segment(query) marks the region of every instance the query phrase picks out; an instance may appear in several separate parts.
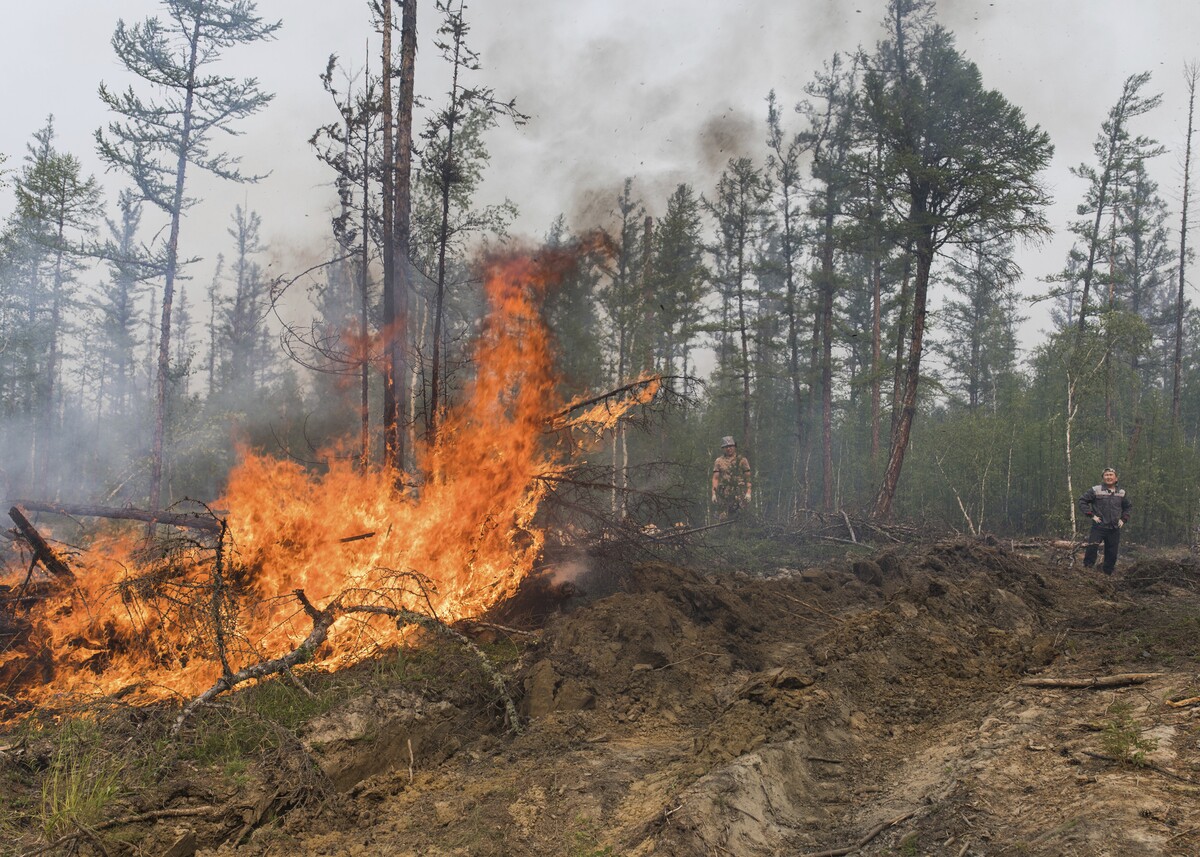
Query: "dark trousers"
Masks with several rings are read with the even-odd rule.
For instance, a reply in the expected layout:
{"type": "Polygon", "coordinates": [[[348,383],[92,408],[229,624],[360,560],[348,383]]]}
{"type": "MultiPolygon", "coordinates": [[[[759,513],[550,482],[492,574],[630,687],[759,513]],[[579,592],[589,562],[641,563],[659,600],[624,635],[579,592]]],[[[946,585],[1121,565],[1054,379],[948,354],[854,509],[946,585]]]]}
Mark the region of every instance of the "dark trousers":
{"type": "Polygon", "coordinates": [[[1120,536],[1120,529],[1116,527],[1107,527],[1093,523],[1090,531],[1083,561],[1084,568],[1092,568],[1095,564],[1100,543],[1103,543],[1104,548],[1103,571],[1107,574],[1112,574],[1116,566],[1120,536]]]}

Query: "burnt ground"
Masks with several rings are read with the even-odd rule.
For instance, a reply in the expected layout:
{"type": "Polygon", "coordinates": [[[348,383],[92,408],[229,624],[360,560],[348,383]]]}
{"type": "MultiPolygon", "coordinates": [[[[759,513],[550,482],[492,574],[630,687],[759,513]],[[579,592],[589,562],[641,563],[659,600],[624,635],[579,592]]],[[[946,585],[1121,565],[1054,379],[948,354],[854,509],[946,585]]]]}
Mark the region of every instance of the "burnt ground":
{"type": "MultiPolygon", "coordinates": [[[[440,662],[424,674],[376,667],[371,692],[346,695],[286,732],[237,776],[217,776],[177,756],[114,815],[155,817],[69,840],[79,854],[254,855],[788,855],[1200,855],[1200,704],[1172,707],[1167,701],[1200,696],[1200,564],[1185,555],[1135,555],[1111,578],[984,541],[952,540],[891,549],[858,559],[833,559],[811,567],[756,567],[753,550],[696,560],[599,566],[549,615],[536,620],[512,607],[504,624],[537,626],[530,635],[481,628],[481,644],[499,654],[525,719],[521,735],[506,733],[485,680],[467,665],[440,662]],[[1158,672],[1143,683],[1111,688],[1059,689],[1023,685],[1028,678],[1087,678],[1158,672]],[[439,683],[431,673],[449,669],[455,680],[439,683]]],[[[0,751],[0,766],[29,765],[30,747],[11,741],[0,751]]],[[[45,841],[20,828],[16,853],[31,853],[45,841]]],[[[197,741],[198,723],[181,740],[197,741]]],[[[139,717],[123,715],[128,733],[139,717]]]]}

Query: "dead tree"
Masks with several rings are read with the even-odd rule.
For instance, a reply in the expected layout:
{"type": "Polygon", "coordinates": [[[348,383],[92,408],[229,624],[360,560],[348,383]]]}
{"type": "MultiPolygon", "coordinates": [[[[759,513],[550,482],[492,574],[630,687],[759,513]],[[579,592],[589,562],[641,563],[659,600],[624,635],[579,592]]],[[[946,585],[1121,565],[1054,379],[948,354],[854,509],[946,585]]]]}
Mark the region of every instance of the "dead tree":
{"type": "Polygon", "coordinates": [[[58,504],[41,501],[20,500],[16,503],[24,509],[71,517],[99,517],[108,519],[129,520],[158,524],[164,524],[216,534],[222,531],[221,521],[210,511],[202,513],[175,513],[164,511],[150,511],[124,507],[110,507],[79,504],[58,504]]]}

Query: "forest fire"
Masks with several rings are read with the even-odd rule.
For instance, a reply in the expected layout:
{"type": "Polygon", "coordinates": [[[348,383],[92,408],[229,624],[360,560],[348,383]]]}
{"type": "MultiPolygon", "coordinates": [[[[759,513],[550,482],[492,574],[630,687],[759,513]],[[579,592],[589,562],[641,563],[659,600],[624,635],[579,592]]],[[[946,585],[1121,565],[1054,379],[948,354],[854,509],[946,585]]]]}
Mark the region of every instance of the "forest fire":
{"type": "MultiPolygon", "coordinates": [[[[547,429],[563,426],[564,403],[556,400],[552,342],[539,314],[540,296],[554,270],[527,257],[494,261],[485,280],[490,311],[474,352],[476,371],[460,402],[446,412],[435,448],[418,450],[419,475],[406,475],[399,491],[393,474],[356,468],[353,456],[327,455],[319,471],[245,450],[217,507],[229,510],[220,543],[176,536],[166,552],[159,543],[153,553],[129,532],[99,536],[71,560],[75,584],[17,574],[4,581],[8,607],[0,612],[0,684],[11,716],[35,706],[117,694],[131,701],[194,697],[223,677],[296,649],[315,624],[310,606],[349,608],[307,660],[325,669],[350,664],[404,638],[395,611],[419,613],[445,623],[478,615],[514,593],[539,556],[545,538],[533,520],[550,478],[568,461],[576,442],[547,429]]],[[[595,406],[569,422],[602,425],[613,418],[614,408],[595,406]]],[[[655,392],[652,384],[617,408],[644,401],[655,392]]]]}

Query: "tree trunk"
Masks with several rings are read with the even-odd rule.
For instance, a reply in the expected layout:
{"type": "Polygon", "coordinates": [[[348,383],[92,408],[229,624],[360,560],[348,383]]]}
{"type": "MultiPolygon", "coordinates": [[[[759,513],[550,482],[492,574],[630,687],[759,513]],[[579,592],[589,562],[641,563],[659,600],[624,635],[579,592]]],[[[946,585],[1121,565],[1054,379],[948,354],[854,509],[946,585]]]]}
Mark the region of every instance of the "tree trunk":
{"type": "Polygon", "coordinates": [[[397,394],[393,355],[396,333],[396,248],[394,148],[395,142],[395,106],[392,96],[393,59],[392,42],[393,24],[391,0],[380,2],[382,38],[382,183],[382,241],[383,269],[381,334],[383,349],[383,410],[381,422],[383,431],[384,467],[394,473],[399,471],[399,434],[397,424],[397,394]]]}
{"type": "Polygon", "coordinates": [[[914,281],[913,314],[908,360],[902,397],[899,406],[899,414],[882,485],[876,498],[872,512],[873,517],[883,519],[890,517],[893,502],[910,436],[913,420],[915,415],[925,322],[928,284],[934,253],[932,234],[927,228],[920,236],[915,253],[917,266],[914,281]]]}
{"type": "Polygon", "coordinates": [[[200,17],[196,16],[191,37],[182,131],[179,142],[176,173],[176,184],[172,202],[171,219],[168,243],[157,361],[155,423],[152,456],[152,468],[148,504],[153,511],[160,507],[163,469],[163,457],[170,362],[170,335],[175,277],[178,264],[178,247],[184,194],[186,166],[192,128],[195,81],[200,31],[200,17]]]}
{"type": "Polygon", "coordinates": [[[450,106],[447,115],[446,130],[447,134],[445,158],[441,168],[440,220],[438,240],[438,264],[431,349],[430,390],[430,401],[426,420],[427,430],[427,440],[431,446],[436,445],[441,403],[442,345],[442,335],[445,297],[446,259],[448,247],[451,185],[456,170],[454,145],[459,107],[459,74],[461,66],[461,38],[455,37],[450,106]]]}
{"type": "Polygon", "coordinates": [[[882,261],[878,239],[876,238],[875,257],[873,261],[872,282],[872,346],[871,419],[871,460],[873,464],[878,458],[880,443],[881,393],[882,352],[881,347],[881,295],[882,261]]]}
{"type": "Polygon", "coordinates": [[[1178,425],[1181,416],[1182,361],[1187,253],[1187,242],[1191,145],[1193,130],[1195,92],[1200,66],[1190,64],[1185,71],[1188,90],[1188,119],[1187,123],[1182,195],[1179,262],[1179,279],[1176,303],[1175,336],[1173,366],[1172,407],[1171,411],[1174,422],[1178,425]]]}
{"type": "Polygon", "coordinates": [[[71,583],[75,582],[75,577],[68,566],[61,560],[37,530],[28,520],[19,507],[15,505],[9,509],[9,515],[33,550],[36,557],[48,571],[61,580],[71,583]]]}
{"type": "Polygon", "coordinates": [[[821,252],[820,322],[821,330],[821,374],[823,505],[825,511],[832,512],[834,508],[832,446],[832,351],[834,284],[834,224],[833,207],[835,203],[831,186],[827,184],[825,205],[824,230],[821,252]]]}
{"type": "Polygon", "coordinates": [[[411,422],[409,418],[410,380],[408,336],[412,286],[411,243],[411,195],[413,116],[417,27],[417,0],[403,0],[401,46],[401,62],[397,119],[395,162],[396,269],[398,274],[398,290],[395,296],[395,336],[390,354],[392,376],[398,385],[396,393],[396,418],[399,425],[396,436],[396,467],[403,469],[406,462],[406,433],[411,422]]]}

